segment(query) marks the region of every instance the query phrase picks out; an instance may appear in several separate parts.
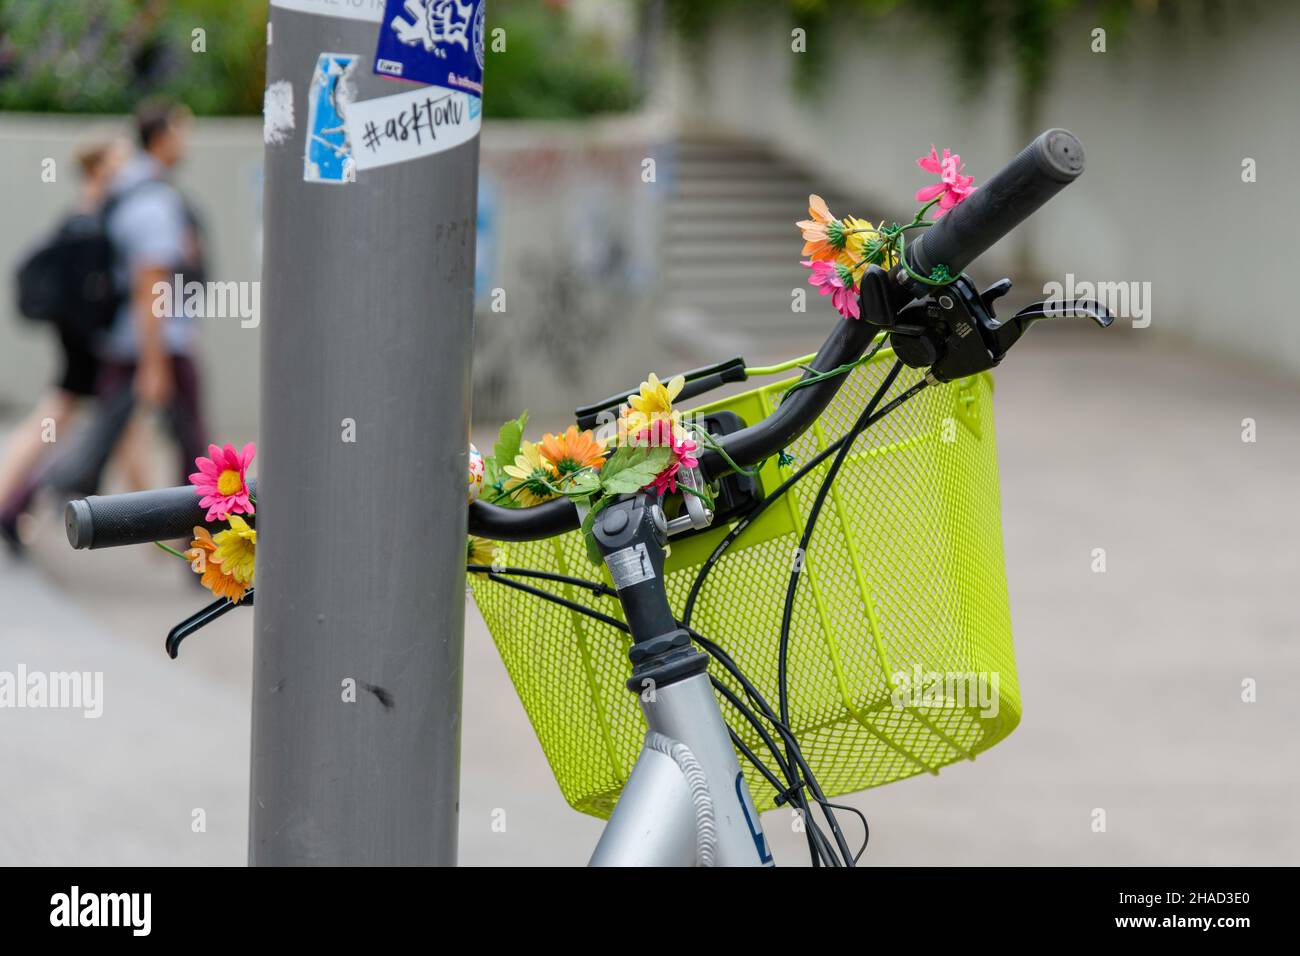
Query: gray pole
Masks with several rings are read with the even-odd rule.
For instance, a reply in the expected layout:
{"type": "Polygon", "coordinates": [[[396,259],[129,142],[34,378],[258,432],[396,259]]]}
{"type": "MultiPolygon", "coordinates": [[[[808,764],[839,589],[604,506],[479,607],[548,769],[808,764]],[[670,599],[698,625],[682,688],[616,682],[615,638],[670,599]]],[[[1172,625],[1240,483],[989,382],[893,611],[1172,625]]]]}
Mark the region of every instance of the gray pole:
{"type": "MultiPolygon", "coordinates": [[[[272,3],[267,83],[292,86],[293,130],[269,136],[266,154],[257,587],[251,754],[250,864],[454,864],[456,862],[466,513],[464,497],[469,406],[478,139],[434,155],[360,172],[352,183],[305,182],[304,143],[309,130],[311,81],[321,53],[357,54],[349,79],[358,102],[412,90],[372,73],[379,23],[283,8],[272,3]]],[[[358,5],[321,3],[323,10],[358,5]]]]}

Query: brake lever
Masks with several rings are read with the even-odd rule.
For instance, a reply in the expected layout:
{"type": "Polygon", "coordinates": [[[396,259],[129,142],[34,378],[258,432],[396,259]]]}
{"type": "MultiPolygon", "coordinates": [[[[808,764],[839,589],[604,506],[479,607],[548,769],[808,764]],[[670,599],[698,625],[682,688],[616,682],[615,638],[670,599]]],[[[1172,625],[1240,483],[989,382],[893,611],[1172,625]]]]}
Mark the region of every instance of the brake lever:
{"type": "MultiPolygon", "coordinates": [[[[1028,322],[1046,318],[1091,318],[1101,327],[1108,327],[1114,322],[1114,316],[1103,304],[1091,299],[1078,299],[1068,302],[1063,302],[1056,300],[1045,300],[1023,308],[1008,320],[1028,322]]],[[[999,327],[1004,323],[997,323],[995,327],[999,327]]]]}
{"type": "Polygon", "coordinates": [[[889,318],[890,343],[897,356],[909,367],[928,368],[934,380],[945,382],[970,376],[997,366],[1030,325],[1040,319],[1089,317],[1102,327],[1111,326],[1115,317],[1101,304],[1088,298],[1071,301],[1045,300],[1024,308],[1005,321],[997,320],[993,303],[1011,290],[1011,281],[1003,278],[979,294],[971,279],[963,274],[924,298],[910,303],[889,318]]]}
{"type": "Polygon", "coordinates": [[[166,651],[171,659],[177,659],[181,642],[191,635],[236,607],[254,605],[254,589],[250,588],[239,602],[233,602],[225,598],[220,598],[179,623],[168,633],[165,644],[166,651]]]}

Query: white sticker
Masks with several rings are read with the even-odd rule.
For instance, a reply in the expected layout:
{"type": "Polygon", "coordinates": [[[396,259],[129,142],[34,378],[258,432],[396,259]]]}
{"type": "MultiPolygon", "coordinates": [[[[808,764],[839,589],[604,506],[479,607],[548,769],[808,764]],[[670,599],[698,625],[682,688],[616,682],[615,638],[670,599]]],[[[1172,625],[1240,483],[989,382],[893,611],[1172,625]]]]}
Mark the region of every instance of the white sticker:
{"type": "Polygon", "coordinates": [[[295,121],[292,84],[287,80],[281,80],[271,84],[266,88],[264,98],[264,143],[268,145],[277,145],[283,143],[295,126],[295,121]]]}
{"type": "Polygon", "coordinates": [[[384,0],[271,0],[271,6],[298,12],[380,23],[383,19],[385,5],[384,0]]]}
{"type": "Polygon", "coordinates": [[[655,571],[645,544],[639,543],[633,546],[609,554],[605,560],[616,588],[620,590],[656,577],[655,571]]]}
{"type": "Polygon", "coordinates": [[[481,100],[462,92],[429,85],[396,95],[351,103],[346,115],[347,130],[357,170],[364,170],[426,157],[462,145],[478,135],[481,123],[481,100]]]}

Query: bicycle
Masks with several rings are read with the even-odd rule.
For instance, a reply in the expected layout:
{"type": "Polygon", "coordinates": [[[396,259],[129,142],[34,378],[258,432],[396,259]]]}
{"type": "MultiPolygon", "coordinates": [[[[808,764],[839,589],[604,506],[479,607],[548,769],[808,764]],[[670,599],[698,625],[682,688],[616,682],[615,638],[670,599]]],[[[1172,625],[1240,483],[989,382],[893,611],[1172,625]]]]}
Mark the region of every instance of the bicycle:
{"type": "MultiPolygon", "coordinates": [[[[789,714],[791,626],[802,568],[798,561],[790,572],[778,641],[775,707],[729,653],[690,624],[706,579],[736,540],[812,473],[823,472],[799,538],[805,553],[837,475],[862,434],[928,389],[975,378],[998,364],[1031,324],[1047,317],[1088,317],[1104,328],[1113,317],[1095,301],[1040,302],[998,321],[992,303],[1011,288],[1006,278],[980,293],[964,269],[1083,172],[1084,154],[1078,139],[1061,129],[1045,131],[988,182],[932,225],[889,270],[873,264],[861,278],[861,321],[842,319],[812,359],[782,367],[804,370],[763,420],[747,422],[734,413],[704,416],[711,433],[694,466],[685,470],[671,516],[664,495],[645,491],[620,495],[591,518],[566,497],[519,509],[474,500],[467,518],[471,534],[501,542],[530,542],[557,538],[587,526],[608,574],[608,583],[536,567],[470,564],[467,571],[486,581],[599,623],[629,637],[627,688],[637,695],[645,727],[639,755],[620,788],[591,865],[773,865],[741,759],[772,789],[774,805],[788,805],[802,815],[813,865],[855,866],[870,836],[865,815],[833,802],[819,783],[789,714]],[[893,362],[849,428],[766,493],[754,479],[754,468],[781,455],[822,416],[853,372],[892,352],[893,362]],[[711,530],[721,535],[700,567],[680,615],[673,608],[665,585],[667,545],[711,530]],[[856,813],[865,832],[859,849],[852,849],[835,811],[856,813]],[[571,596],[579,592],[616,602],[621,616],[595,609],[571,596]],[[767,747],[771,763],[761,760],[744,735],[767,747]],[[724,718],[724,705],[743,720],[741,733],[724,718]],[[922,372],[912,385],[899,384],[904,368],[922,372]],[[567,589],[568,597],[539,586],[548,583],[567,589]],[[725,680],[709,672],[715,662],[725,680]]],[[[74,548],[100,548],[182,537],[204,517],[189,487],[72,501],[66,511],[68,538],[74,548]]],[[[680,399],[691,398],[761,371],[738,359],[686,373],[680,399]]],[[[241,602],[217,601],[171,631],[166,648],[174,658],[184,637],[237,606],[253,602],[251,589],[241,602]]],[[[626,391],[576,412],[581,424],[594,422],[625,399],[626,391]]]]}

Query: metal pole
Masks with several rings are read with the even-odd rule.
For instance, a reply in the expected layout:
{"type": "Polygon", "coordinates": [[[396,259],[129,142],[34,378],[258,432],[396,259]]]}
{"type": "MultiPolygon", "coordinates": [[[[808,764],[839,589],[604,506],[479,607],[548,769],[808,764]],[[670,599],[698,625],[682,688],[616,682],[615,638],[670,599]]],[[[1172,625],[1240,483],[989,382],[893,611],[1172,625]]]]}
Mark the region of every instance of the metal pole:
{"type": "MultiPolygon", "coordinates": [[[[378,22],[292,9],[299,1],[270,7],[267,83],[292,87],[293,131],[286,133],[282,98],[268,127],[266,155],[257,590],[251,757],[250,862],[254,865],[333,864],[454,864],[456,858],[466,518],[464,491],[469,408],[478,139],[434,155],[360,172],[351,183],[304,181],[304,151],[311,113],[311,81],[322,53],[356,54],[344,101],[391,96],[414,88],[373,75],[378,22]]],[[[319,3],[325,11],[365,5],[319,3]]]]}

